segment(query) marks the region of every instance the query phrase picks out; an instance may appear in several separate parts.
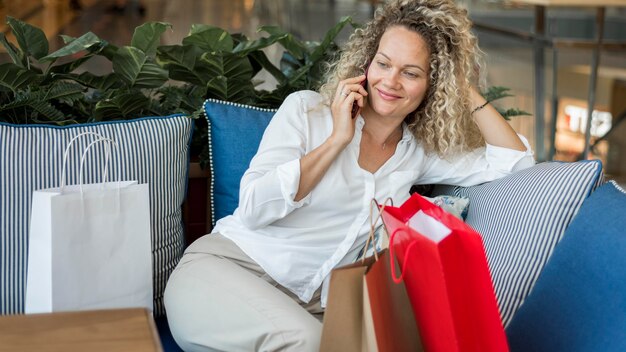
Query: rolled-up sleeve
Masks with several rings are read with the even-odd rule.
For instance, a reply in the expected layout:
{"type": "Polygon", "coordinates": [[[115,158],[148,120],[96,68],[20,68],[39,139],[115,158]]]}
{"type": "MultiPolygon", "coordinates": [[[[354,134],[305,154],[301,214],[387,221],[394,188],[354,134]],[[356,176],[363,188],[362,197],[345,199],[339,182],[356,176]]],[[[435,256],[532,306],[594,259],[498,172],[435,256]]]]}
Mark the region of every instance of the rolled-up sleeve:
{"type": "Polygon", "coordinates": [[[488,144],[483,148],[479,148],[469,153],[448,159],[442,159],[434,155],[426,158],[422,168],[418,183],[423,184],[447,184],[465,186],[470,186],[494,180],[508,175],[514,172],[528,168],[535,164],[534,156],[527,140],[524,136],[518,135],[527,149],[522,151],[501,147],[495,146],[488,144]]]}
{"type": "Polygon", "coordinates": [[[505,173],[509,173],[532,167],[535,163],[534,156],[531,148],[526,138],[518,133],[519,137],[526,148],[526,151],[520,151],[487,144],[485,153],[488,163],[493,167],[500,170],[505,173]]]}
{"type": "Polygon", "coordinates": [[[306,153],[306,140],[307,132],[306,109],[304,101],[295,93],[287,97],[273,118],[265,131],[257,153],[252,160],[249,168],[242,178],[240,188],[238,215],[245,226],[251,229],[258,229],[286,216],[294,210],[309,202],[309,195],[296,203],[294,199],[299,187],[300,173],[300,160],[306,153]]]}

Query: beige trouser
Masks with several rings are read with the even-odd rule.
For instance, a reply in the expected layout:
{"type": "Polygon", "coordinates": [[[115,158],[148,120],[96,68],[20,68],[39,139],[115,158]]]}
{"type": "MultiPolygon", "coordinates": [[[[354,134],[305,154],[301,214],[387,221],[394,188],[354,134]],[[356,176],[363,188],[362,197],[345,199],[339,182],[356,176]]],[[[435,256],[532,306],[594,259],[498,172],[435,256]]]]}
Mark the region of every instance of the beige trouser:
{"type": "Polygon", "coordinates": [[[322,312],[318,289],[312,301],[307,304],[302,302],[292,293],[277,283],[233,242],[219,234],[210,234],[202,237],[189,246],[180,262],[170,277],[166,287],[164,299],[169,325],[174,338],[180,347],[188,351],[318,351],[322,327],[321,321],[322,312]]]}

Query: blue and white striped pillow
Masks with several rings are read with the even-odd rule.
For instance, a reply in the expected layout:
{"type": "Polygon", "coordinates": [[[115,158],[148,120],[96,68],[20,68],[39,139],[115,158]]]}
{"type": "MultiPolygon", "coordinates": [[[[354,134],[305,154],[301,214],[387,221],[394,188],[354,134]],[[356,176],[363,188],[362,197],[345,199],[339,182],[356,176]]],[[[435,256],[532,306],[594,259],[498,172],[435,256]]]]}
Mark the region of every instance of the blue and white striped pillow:
{"type": "MultiPolygon", "coordinates": [[[[122,180],[134,180],[149,184],[150,197],[155,307],[155,314],[163,314],[162,295],[169,275],[180,259],[184,245],[181,206],[185,195],[189,160],[189,146],[193,125],[190,118],[179,115],[122,121],[76,125],[62,127],[39,125],[15,125],[0,123],[0,314],[11,314],[24,312],[24,303],[28,248],[28,232],[32,193],[36,189],[58,187],[59,183],[64,149],[73,136],[87,131],[96,132],[116,140],[118,147],[111,160],[109,175],[116,177],[119,169],[122,180]]],[[[94,146],[85,171],[85,183],[100,182],[101,172],[104,162],[104,146],[100,144],[94,146]]],[[[69,158],[68,184],[77,184],[78,168],[82,148],[73,148],[69,158]]]]}
{"type": "MultiPolygon", "coordinates": [[[[484,184],[467,188],[457,187],[453,190],[454,195],[469,198],[470,202],[466,223],[476,230],[482,235],[503,323],[506,326],[529,293],[545,264],[563,235],[565,230],[585,199],[603,182],[601,162],[596,160],[570,163],[556,162],[545,162],[498,180],[484,184]]],[[[450,194],[449,190],[438,188],[436,194],[446,193],[450,194]]]]}

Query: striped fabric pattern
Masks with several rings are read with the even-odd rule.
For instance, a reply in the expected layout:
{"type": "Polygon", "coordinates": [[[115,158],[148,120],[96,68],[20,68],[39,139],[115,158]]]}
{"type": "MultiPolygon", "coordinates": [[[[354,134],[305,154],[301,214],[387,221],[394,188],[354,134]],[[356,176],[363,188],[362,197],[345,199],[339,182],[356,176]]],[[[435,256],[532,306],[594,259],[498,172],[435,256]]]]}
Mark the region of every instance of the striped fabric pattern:
{"type": "MultiPolygon", "coordinates": [[[[600,160],[569,163],[559,162],[544,162],[496,181],[468,188],[456,187],[453,191],[454,195],[471,198],[466,222],[482,235],[503,323],[506,327],[533,287],[540,273],[571,220],[575,216],[583,202],[603,181],[602,166],[600,160]]],[[[437,188],[437,193],[449,193],[450,189],[437,188]]]]}
{"type": "MultiPolygon", "coordinates": [[[[77,125],[62,127],[39,125],[13,125],[0,123],[0,314],[15,314],[24,312],[24,304],[28,248],[28,233],[32,191],[59,186],[64,151],[67,144],[74,136],[87,131],[96,132],[117,141],[119,147],[113,153],[109,170],[109,180],[116,180],[119,174],[121,180],[136,180],[140,183],[148,183],[150,195],[155,315],[164,314],[162,297],[167,279],[181,257],[184,245],[181,206],[185,195],[189,160],[189,146],[193,124],[190,118],[180,115],[165,116],[124,121],[77,125]]],[[[104,143],[99,143],[92,148],[86,162],[84,183],[100,183],[105,156],[104,143]]],[[[78,147],[72,148],[68,162],[66,184],[77,184],[80,159],[90,137],[83,137],[78,147]]]]}

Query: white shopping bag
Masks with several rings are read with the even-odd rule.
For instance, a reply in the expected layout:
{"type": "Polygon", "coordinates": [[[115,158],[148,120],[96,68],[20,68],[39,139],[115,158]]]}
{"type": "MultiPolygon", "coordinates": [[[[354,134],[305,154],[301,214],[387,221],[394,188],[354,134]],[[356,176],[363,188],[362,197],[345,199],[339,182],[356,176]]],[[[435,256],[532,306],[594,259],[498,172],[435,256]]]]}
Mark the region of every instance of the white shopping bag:
{"type": "MultiPolygon", "coordinates": [[[[148,185],[130,181],[106,182],[105,176],[102,183],[95,184],[64,186],[64,174],[61,181],[61,187],[35,191],[33,195],[29,235],[29,249],[25,309],[26,313],[112,308],[145,307],[152,310],[153,304],[150,221],[148,185]]],[[[95,143],[109,140],[101,136],[87,147],[81,161],[81,175],[78,179],[82,181],[82,165],[89,148],[95,143]]]]}

